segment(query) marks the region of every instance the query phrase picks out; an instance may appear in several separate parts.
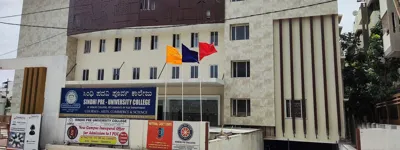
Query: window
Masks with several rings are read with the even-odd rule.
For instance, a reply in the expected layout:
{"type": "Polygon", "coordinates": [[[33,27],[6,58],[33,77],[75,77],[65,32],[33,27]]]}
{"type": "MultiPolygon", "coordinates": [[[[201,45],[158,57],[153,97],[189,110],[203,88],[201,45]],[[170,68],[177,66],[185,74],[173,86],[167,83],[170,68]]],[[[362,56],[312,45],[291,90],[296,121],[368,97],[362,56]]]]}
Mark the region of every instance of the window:
{"type": "Polygon", "coordinates": [[[98,69],[97,80],[104,80],[104,69],[98,69]]]}
{"type": "Polygon", "coordinates": [[[240,25],[231,25],[231,40],[248,40],[249,38],[249,24],[244,24],[240,25]]]}
{"type": "Polygon", "coordinates": [[[89,70],[88,69],[84,69],[83,71],[83,75],[82,79],[83,81],[87,81],[89,78],[89,70]]]}
{"type": "Polygon", "coordinates": [[[199,39],[198,37],[198,33],[191,33],[191,47],[198,47],[199,39]]]}
{"type": "Polygon", "coordinates": [[[214,46],[218,46],[218,32],[211,32],[210,41],[210,43],[216,45],[214,46]]]}
{"type": "Polygon", "coordinates": [[[157,79],[157,67],[150,67],[150,79],[157,79]]]}
{"type": "Polygon", "coordinates": [[[289,117],[295,116],[295,118],[302,118],[302,105],[301,100],[286,100],[286,117],[291,118],[289,117]],[[291,105],[293,104],[293,111],[291,105]]]}
{"type": "Polygon", "coordinates": [[[233,78],[238,77],[250,77],[250,61],[232,61],[231,67],[232,75],[233,78]]]}
{"type": "Polygon", "coordinates": [[[393,11],[391,15],[392,19],[393,31],[395,34],[396,30],[396,25],[395,18],[395,14],[393,11]]]}
{"type": "Polygon", "coordinates": [[[140,9],[143,10],[155,10],[155,1],[153,0],[141,0],[140,3],[140,9]]]}
{"type": "Polygon", "coordinates": [[[231,99],[231,115],[235,117],[246,117],[251,115],[251,108],[250,99],[231,99]]]}
{"type": "Polygon", "coordinates": [[[114,51],[117,52],[121,51],[122,39],[120,38],[116,38],[115,41],[115,47],[114,51]]]}
{"type": "Polygon", "coordinates": [[[134,50],[140,50],[141,48],[141,37],[135,37],[134,50]]]}
{"type": "Polygon", "coordinates": [[[218,78],[218,65],[211,65],[210,68],[210,78],[218,78]]]}
{"type": "Polygon", "coordinates": [[[119,80],[120,76],[120,69],[118,68],[114,68],[113,71],[113,80],[119,80]]]}
{"type": "Polygon", "coordinates": [[[158,47],[158,36],[153,36],[155,35],[151,36],[151,50],[157,49],[158,47]]]}
{"type": "Polygon", "coordinates": [[[178,34],[173,34],[173,47],[178,48],[179,48],[180,42],[180,35],[178,34]]]}
{"type": "Polygon", "coordinates": [[[133,68],[133,78],[131,79],[136,80],[140,79],[140,68],[133,68]]]}
{"type": "Polygon", "coordinates": [[[175,66],[177,67],[172,67],[172,79],[179,79],[179,67],[175,66]]]}
{"type": "Polygon", "coordinates": [[[89,40],[87,40],[85,41],[84,50],[85,55],[86,53],[90,53],[91,49],[91,41],[89,40]]]}
{"type": "Polygon", "coordinates": [[[101,53],[105,52],[105,48],[106,40],[105,39],[101,39],[100,42],[99,49],[99,53],[101,53]]]}
{"type": "Polygon", "coordinates": [[[191,66],[191,78],[198,78],[198,68],[199,70],[198,66],[191,66]]]}

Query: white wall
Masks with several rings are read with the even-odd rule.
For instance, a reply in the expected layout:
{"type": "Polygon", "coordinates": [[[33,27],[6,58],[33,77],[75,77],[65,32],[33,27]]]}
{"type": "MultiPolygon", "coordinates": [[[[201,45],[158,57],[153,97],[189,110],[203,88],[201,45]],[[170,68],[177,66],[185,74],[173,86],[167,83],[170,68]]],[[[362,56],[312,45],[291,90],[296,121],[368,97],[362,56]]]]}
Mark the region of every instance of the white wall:
{"type": "MultiPolygon", "coordinates": [[[[147,137],[148,121],[146,120],[132,120],[130,121],[129,140],[129,147],[132,149],[142,150],[142,149],[146,148],[147,142],[147,137]]],[[[208,132],[206,129],[206,122],[199,122],[200,124],[200,131],[193,131],[196,133],[193,135],[198,134],[199,134],[200,138],[200,150],[205,150],[205,144],[207,139],[205,139],[206,132],[208,132]]],[[[177,131],[172,131],[174,135],[177,131]]]]}
{"type": "MultiPolygon", "coordinates": [[[[150,67],[157,67],[157,72],[159,75],[165,63],[166,51],[166,46],[171,45],[172,47],[173,34],[180,34],[180,42],[186,45],[189,49],[198,51],[198,48],[191,48],[191,33],[199,33],[199,41],[210,43],[210,32],[218,31],[218,47],[216,45],[217,53],[203,59],[200,65],[199,78],[206,79],[210,78],[210,65],[218,64],[218,77],[222,79],[224,55],[224,35],[223,24],[207,24],[201,25],[153,29],[142,29],[102,31],[84,34],[75,36],[78,40],[76,63],[75,80],[82,80],[83,69],[89,69],[89,80],[97,80],[97,69],[104,69],[104,80],[112,80],[112,76],[113,68],[119,68],[124,61],[125,63],[121,69],[121,73],[120,80],[132,80],[132,67],[140,67],[140,80],[148,80],[150,77],[150,67]],[[150,51],[151,35],[158,35],[158,49],[150,51]],[[115,38],[122,38],[122,47],[120,52],[114,52],[115,38]],[[134,37],[141,37],[141,50],[134,50],[134,37]],[[84,50],[85,40],[91,40],[91,52],[84,55],[84,50]],[[106,48],[105,53],[99,53],[100,39],[106,39],[106,48]]],[[[186,80],[190,78],[190,66],[199,64],[195,63],[191,63],[189,64],[183,64],[183,76],[186,80]]],[[[160,79],[164,79],[166,75],[169,80],[172,76],[172,66],[167,65],[160,79]]],[[[181,46],[177,49],[181,50],[181,46]]]]}
{"type": "Polygon", "coordinates": [[[391,150],[400,149],[400,144],[397,139],[400,139],[400,130],[387,129],[375,128],[371,128],[369,129],[360,129],[360,137],[361,149],[364,150],[391,150]]]}
{"type": "MultiPolygon", "coordinates": [[[[130,120],[129,139],[129,148],[133,150],[141,150],[146,149],[147,139],[148,120],[130,120]]],[[[49,150],[74,150],[78,149],[87,150],[91,150],[104,149],[98,147],[72,146],[51,145],[47,145],[46,148],[49,150]]],[[[205,150],[205,144],[207,139],[205,139],[206,132],[206,122],[202,122],[201,124],[199,121],[200,125],[200,131],[195,131],[194,130],[195,134],[199,134],[200,138],[200,150],[205,150]]],[[[173,131],[173,134],[178,133],[175,131],[173,131]]],[[[260,135],[259,140],[260,138],[262,142],[262,138],[260,135]]],[[[105,149],[103,150],[109,150],[107,149],[103,148],[105,149]]],[[[62,137],[64,137],[63,134],[62,137]]]]}
{"type": "Polygon", "coordinates": [[[127,150],[125,149],[109,148],[92,147],[75,146],[58,145],[54,145],[48,144],[50,145],[46,145],[46,150],[127,150]]]}
{"type": "Polygon", "coordinates": [[[380,15],[382,19],[383,36],[384,50],[386,56],[389,57],[400,57],[400,43],[398,42],[400,39],[400,24],[398,21],[399,16],[398,15],[396,11],[396,9],[394,5],[393,0],[380,0],[380,15]],[[392,18],[392,14],[394,14],[394,21],[392,18]],[[394,31],[395,28],[395,33],[394,31]]]}
{"type": "Polygon", "coordinates": [[[274,47],[273,28],[273,20],[283,18],[290,18],[321,15],[328,14],[337,14],[337,1],[323,0],[247,0],[235,2],[227,0],[225,6],[225,18],[235,18],[226,20],[225,25],[225,53],[226,57],[224,66],[231,66],[231,61],[240,60],[250,60],[250,77],[246,78],[231,78],[231,68],[225,67],[224,120],[224,124],[243,125],[272,126],[282,126],[274,120],[276,116],[275,109],[274,95],[276,88],[274,84],[274,56],[273,51],[274,47]],[[231,116],[231,108],[230,104],[231,98],[249,98],[251,102],[251,116],[245,117],[235,117],[231,116]],[[231,31],[230,26],[236,24],[244,24],[249,23],[249,40],[231,40],[229,36],[231,31]],[[258,15],[250,17],[236,18],[246,16],[281,10],[320,3],[325,1],[326,3],[303,8],[262,15],[258,15]]]}
{"type": "MultiPolygon", "coordinates": [[[[45,98],[44,107],[42,118],[42,127],[40,139],[40,146],[43,147],[47,144],[52,143],[63,143],[63,137],[64,131],[63,127],[65,126],[65,119],[58,118],[59,111],[61,90],[65,85],[65,79],[67,63],[67,56],[45,56],[41,57],[29,57],[13,59],[0,59],[0,66],[4,69],[20,69],[22,70],[26,67],[47,67],[47,71],[44,100],[45,98]]],[[[13,112],[14,113],[19,113],[19,103],[17,106],[13,112]]],[[[14,101],[15,99],[11,100],[14,101]]]]}
{"type": "Polygon", "coordinates": [[[307,17],[302,18],[302,32],[300,32],[300,19],[296,18],[292,19],[292,36],[290,36],[290,19],[274,20],[274,60],[275,94],[276,138],[280,140],[319,142],[335,143],[340,140],[339,131],[339,124],[341,128],[341,136],[344,137],[345,133],[342,85],[341,74],[341,70],[339,37],[337,16],[328,15],[324,16],[316,16],[311,19],[307,17]],[[307,112],[293,121],[292,117],[288,117],[286,109],[287,105],[286,100],[300,100],[305,97],[303,105],[307,112]],[[303,56],[301,54],[301,38],[300,34],[302,34],[303,49],[303,56]],[[292,41],[293,47],[293,56],[291,53],[290,45],[292,41]],[[301,70],[301,57],[303,57],[303,72],[301,70]],[[282,27],[280,30],[280,21],[282,21],[282,27]],[[291,66],[291,59],[293,59],[293,66],[291,66]],[[322,28],[325,37],[322,37],[322,28]],[[335,54],[337,61],[335,66],[335,54]],[[304,96],[301,88],[304,88],[304,96]],[[313,43],[310,43],[311,39],[313,39],[313,43]],[[313,63],[311,58],[315,58],[313,63]],[[282,54],[281,51],[281,43],[282,43],[282,54]],[[336,54],[334,49],[336,45],[336,54]],[[316,105],[316,111],[313,110],[316,105]],[[279,33],[282,29],[282,34],[279,33]],[[310,34],[313,30],[313,35],[310,34]],[[338,110],[340,114],[338,117],[338,110]],[[324,41],[320,40],[324,38],[324,41]],[[317,131],[315,125],[317,125],[317,131]]]}
{"type": "Polygon", "coordinates": [[[250,132],[252,133],[238,134],[230,136],[229,135],[229,139],[218,139],[210,140],[209,143],[209,150],[263,150],[264,148],[263,138],[262,131],[261,131],[250,132]]]}
{"type": "Polygon", "coordinates": [[[379,0],[380,8],[380,14],[381,18],[384,16],[388,9],[387,2],[389,0],[379,0]]]}

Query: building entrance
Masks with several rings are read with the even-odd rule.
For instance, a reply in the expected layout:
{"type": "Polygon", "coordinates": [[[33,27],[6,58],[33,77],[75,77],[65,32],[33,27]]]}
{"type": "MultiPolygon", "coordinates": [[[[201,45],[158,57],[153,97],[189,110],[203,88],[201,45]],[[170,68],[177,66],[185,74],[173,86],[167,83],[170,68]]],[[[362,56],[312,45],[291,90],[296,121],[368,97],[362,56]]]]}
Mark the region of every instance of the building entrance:
{"type": "MultiPolygon", "coordinates": [[[[182,121],[180,120],[189,121],[201,121],[200,108],[200,97],[198,96],[194,97],[190,96],[184,96],[183,101],[183,117],[182,114],[182,98],[178,96],[168,97],[167,96],[166,107],[164,107],[165,104],[164,97],[159,97],[158,104],[158,115],[157,120],[164,120],[164,118],[167,120],[182,121]]],[[[219,126],[220,116],[219,110],[220,105],[219,100],[219,96],[208,96],[206,97],[202,97],[202,121],[209,121],[211,126],[219,126]]]]}

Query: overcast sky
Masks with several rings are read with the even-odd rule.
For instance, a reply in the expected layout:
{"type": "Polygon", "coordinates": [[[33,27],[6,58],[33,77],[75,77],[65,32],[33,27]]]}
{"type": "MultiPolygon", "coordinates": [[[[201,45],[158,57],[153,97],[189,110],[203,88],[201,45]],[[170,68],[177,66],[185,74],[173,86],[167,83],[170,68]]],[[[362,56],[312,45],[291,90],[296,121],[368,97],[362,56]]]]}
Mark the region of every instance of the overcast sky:
{"type": "MultiPolygon", "coordinates": [[[[0,59],[9,58],[15,58],[16,56],[16,52],[15,52],[2,56],[1,55],[7,52],[12,51],[17,49],[19,33],[19,27],[17,26],[12,26],[8,25],[0,24],[0,59]]],[[[19,14],[21,14],[22,8],[22,4],[23,0],[0,0],[0,17],[5,16],[19,14]]],[[[0,70],[0,82],[4,82],[8,79],[13,80],[14,75],[14,71],[12,70],[0,70]]],[[[21,18],[19,17],[13,17],[15,18],[10,18],[0,19],[0,21],[5,22],[19,23],[21,18]]]]}
{"type": "MultiPolygon", "coordinates": [[[[0,54],[0,59],[11,58],[16,58],[16,51],[3,56],[1,56],[3,54],[17,49],[19,33],[19,27],[15,26],[0,24],[0,54]]],[[[353,27],[354,17],[351,13],[359,8],[359,3],[356,2],[356,0],[339,0],[339,14],[343,15],[341,26],[343,26],[343,32],[351,32],[353,27]]],[[[0,16],[6,16],[10,15],[21,14],[22,8],[22,4],[23,0],[0,0],[0,16]]],[[[0,70],[0,82],[6,81],[8,79],[13,80],[14,71],[6,70],[0,70]]],[[[0,19],[3,22],[20,23],[20,17],[15,17],[13,18],[0,19]]]]}

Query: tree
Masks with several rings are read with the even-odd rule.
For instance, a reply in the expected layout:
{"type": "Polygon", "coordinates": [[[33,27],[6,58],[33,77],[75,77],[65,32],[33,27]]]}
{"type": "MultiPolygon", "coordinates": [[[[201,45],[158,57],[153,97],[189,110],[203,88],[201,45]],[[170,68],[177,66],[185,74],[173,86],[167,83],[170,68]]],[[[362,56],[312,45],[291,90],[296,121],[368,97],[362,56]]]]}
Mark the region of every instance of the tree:
{"type": "Polygon", "coordinates": [[[362,120],[365,116],[369,117],[367,121],[373,121],[374,111],[374,104],[387,100],[391,95],[394,90],[396,90],[399,78],[400,58],[388,58],[384,57],[381,22],[378,22],[376,26],[371,29],[370,44],[367,50],[358,47],[360,42],[356,36],[352,33],[348,33],[342,34],[340,40],[342,47],[342,49],[345,53],[345,64],[343,72],[344,91],[345,97],[350,98],[346,105],[351,114],[353,114],[357,120],[362,120]]]}

